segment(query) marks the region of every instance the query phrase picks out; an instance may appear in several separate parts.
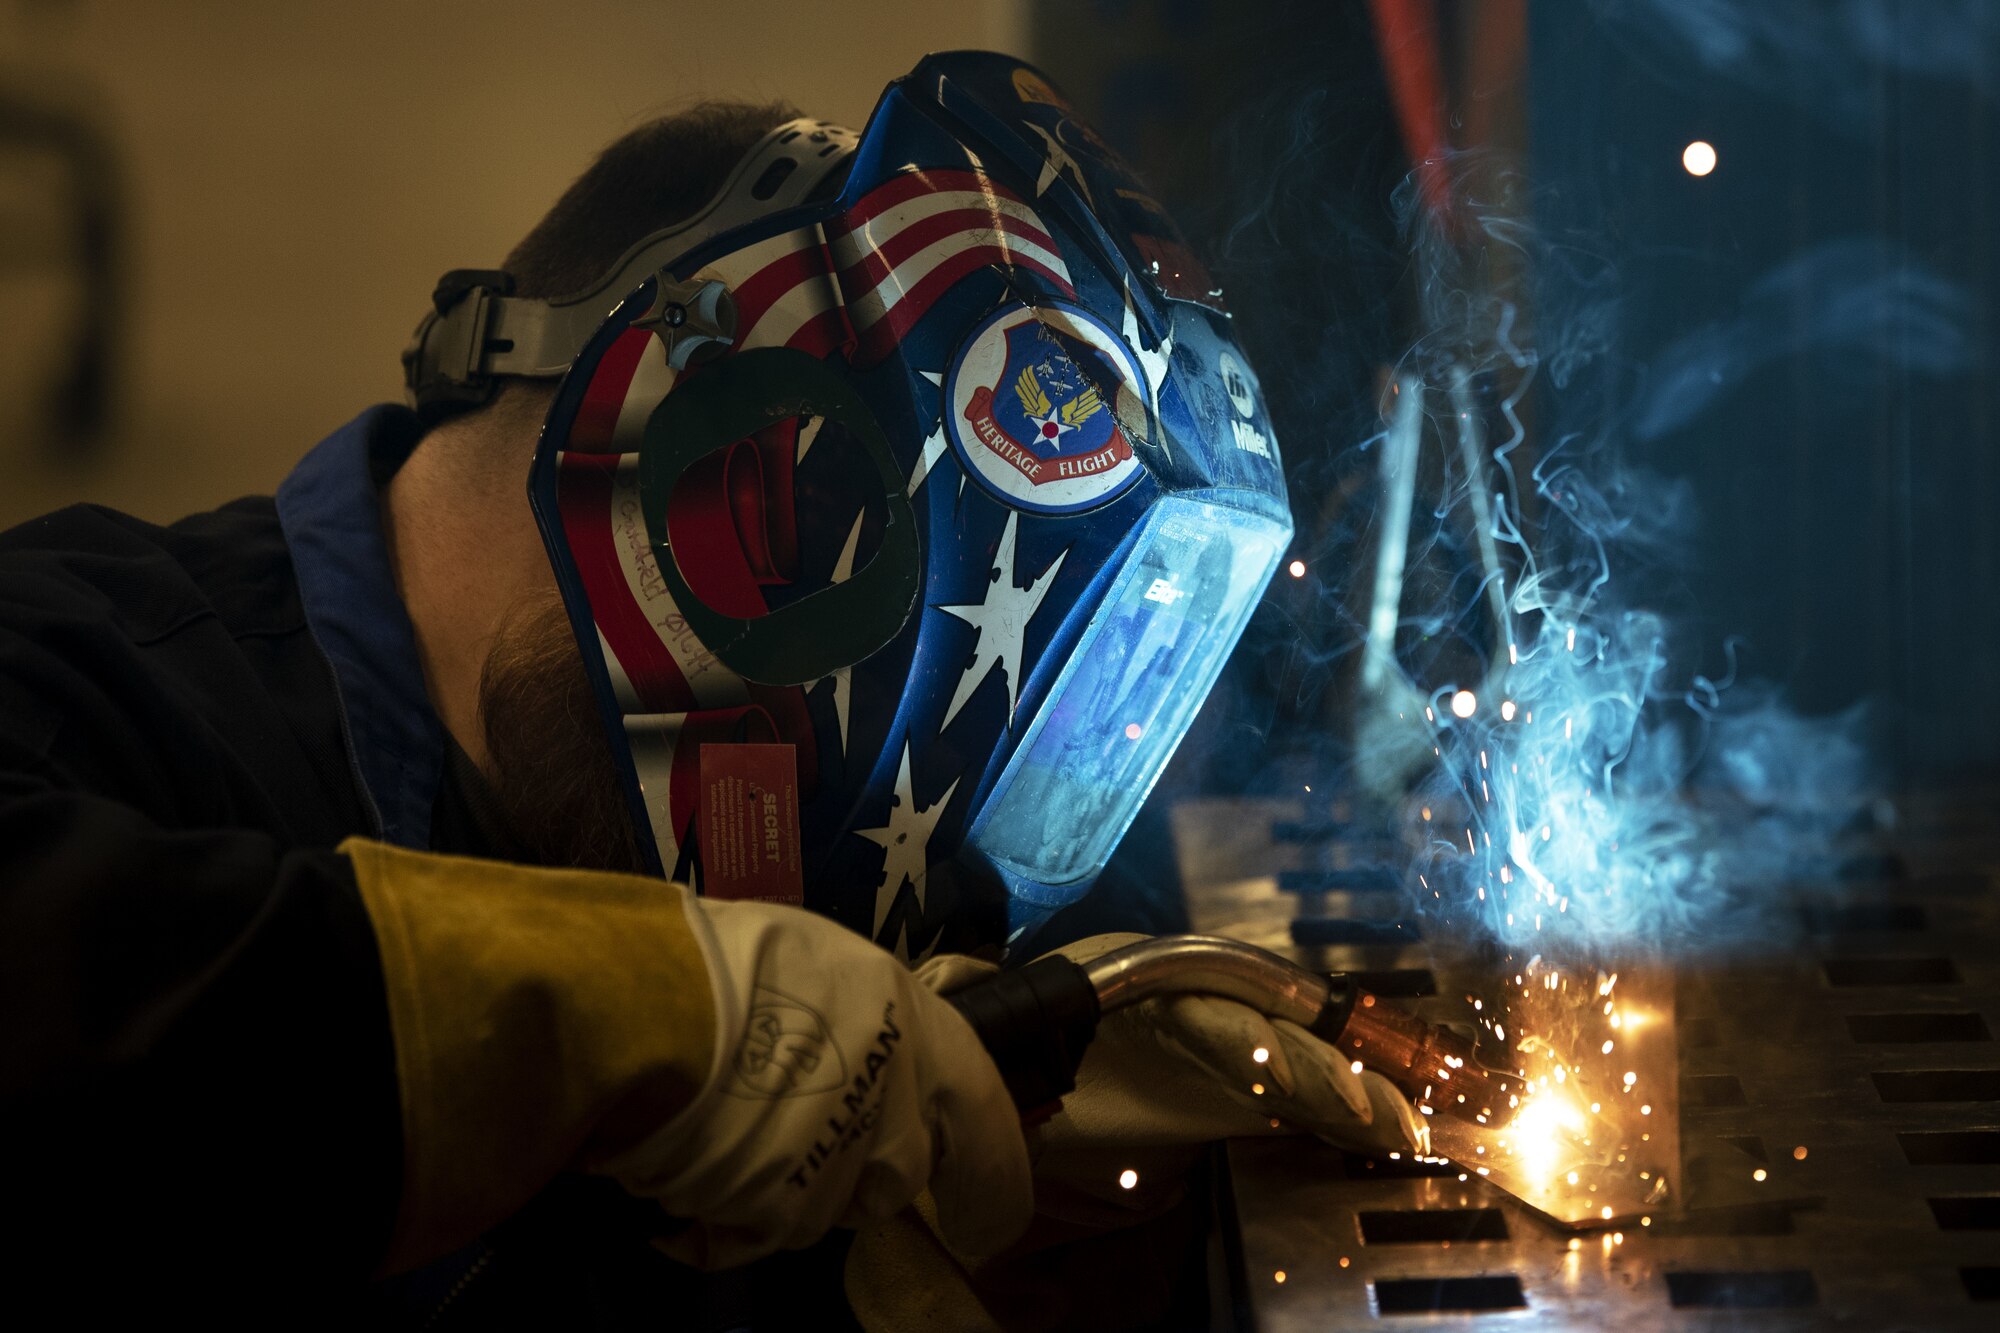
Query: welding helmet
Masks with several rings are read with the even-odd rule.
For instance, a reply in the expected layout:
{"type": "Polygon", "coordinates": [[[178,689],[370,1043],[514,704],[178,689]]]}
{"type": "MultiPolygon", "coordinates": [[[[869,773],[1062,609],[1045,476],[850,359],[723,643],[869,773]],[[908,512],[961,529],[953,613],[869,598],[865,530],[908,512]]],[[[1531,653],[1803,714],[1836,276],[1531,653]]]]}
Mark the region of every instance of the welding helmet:
{"type": "Polygon", "coordinates": [[[625,777],[625,796],[656,870],[719,896],[795,897],[908,957],[1008,943],[1091,886],[1189,726],[1290,540],[1291,523],[1269,419],[1216,287],[1143,186],[1037,71],[1007,56],[934,55],[887,89],[862,134],[808,119],[779,127],[754,148],[702,212],[641,242],[591,290],[550,303],[510,298],[503,273],[449,275],[405,363],[420,408],[481,399],[499,375],[561,375],[530,479],[531,498],[625,777]]]}

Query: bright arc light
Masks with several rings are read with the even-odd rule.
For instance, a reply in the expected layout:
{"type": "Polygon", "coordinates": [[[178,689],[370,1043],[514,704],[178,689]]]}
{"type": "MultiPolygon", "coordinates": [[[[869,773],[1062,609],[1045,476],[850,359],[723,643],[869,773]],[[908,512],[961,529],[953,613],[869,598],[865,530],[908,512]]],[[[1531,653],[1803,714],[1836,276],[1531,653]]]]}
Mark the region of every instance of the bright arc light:
{"type": "Polygon", "coordinates": [[[1718,160],[1715,148],[1707,141],[1697,140],[1689,143],[1683,151],[1682,162],[1685,169],[1692,175],[1699,177],[1708,175],[1715,169],[1718,160]]]}
{"type": "Polygon", "coordinates": [[[1475,694],[1467,690],[1460,690],[1453,695],[1450,704],[1452,712],[1461,719],[1470,718],[1476,710],[1478,702],[1475,694]]]}
{"type": "Polygon", "coordinates": [[[1301,560],[1293,559],[1288,566],[1288,571],[1293,578],[1302,578],[1306,571],[1306,564],[1301,560]]]}

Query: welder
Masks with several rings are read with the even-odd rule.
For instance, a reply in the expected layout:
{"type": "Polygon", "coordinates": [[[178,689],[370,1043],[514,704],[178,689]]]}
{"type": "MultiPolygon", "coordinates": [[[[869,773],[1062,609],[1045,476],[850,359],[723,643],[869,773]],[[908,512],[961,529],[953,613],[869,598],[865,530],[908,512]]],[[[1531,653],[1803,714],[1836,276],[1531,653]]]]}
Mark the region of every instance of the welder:
{"type": "MultiPolygon", "coordinates": [[[[668,1312],[691,1327],[775,1325],[825,1296],[822,1236],[910,1219],[938,1261],[875,1246],[847,1288],[878,1320],[896,1317],[868,1286],[943,1263],[970,1272],[1029,1228],[1037,1190],[1119,1198],[1143,1157],[1234,1134],[1307,1131],[1365,1151],[1411,1147],[1414,1117],[1400,1095],[1297,1027],[1213,997],[1150,1003],[1107,1020],[1063,1109],[1027,1131],[999,1071],[944,993],[1035,954],[1035,929],[1090,887],[1192,719],[1291,535],[1272,430],[1215,286],[1142,186],[1038,73],[1003,56],[934,56],[890,87],[861,135],[778,108],[714,103],[640,127],[608,148],[496,270],[446,274],[404,359],[411,406],[372,408],[312,450],[278,491],[161,527],[85,506],[0,536],[0,979],[9,1279],[18,1299],[257,1315],[272,1327],[327,1314],[444,1326],[510,1317],[575,1328],[668,1312]]],[[[300,336],[324,300],[301,268],[300,336]]]]}

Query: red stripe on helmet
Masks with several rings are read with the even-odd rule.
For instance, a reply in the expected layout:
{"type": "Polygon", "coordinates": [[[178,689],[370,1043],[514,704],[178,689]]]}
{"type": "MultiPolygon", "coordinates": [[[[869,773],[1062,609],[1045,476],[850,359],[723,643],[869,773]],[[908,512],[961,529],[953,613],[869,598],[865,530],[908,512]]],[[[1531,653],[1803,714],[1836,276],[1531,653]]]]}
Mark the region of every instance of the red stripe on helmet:
{"type": "Polygon", "coordinates": [[[847,325],[844,309],[837,306],[819,312],[801,326],[787,341],[786,345],[824,359],[840,347],[853,340],[853,336],[847,325]]]}
{"type": "Polygon", "coordinates": [[[681,712],[693,706],[695,699],[677,663],[632,595],[613,523],[613,484],[617,456],[570,454],[561,458],[558,485],[559,508],[571,555],[585,590],[593,619],[649,712],[681,712]]]}
{"type": "Polygon", "coordinates": [[[946,290],[977,269],[994,264],[1030,269],[1050,279],[1066,296],[1074,297],[1074,289],[1066,278],[1042,263],[996,246],[979,246],[951,256],[907,291],[858,337],[856,365],[868,366],[887,356],[946,290]]]}
{"type": "Polygon", "coordinates": [[[766,313],[792,289],[823,273],[825,265],[817,246],[795,250],[773,261],[751,274],[731,290],[737,306],[737,328],[746,333],[753,329],[766,313]]]}
{"type": "Polygon", "coordinates": [[[601,359],[587,386],[571,427],[566,448],[584,453],[611,453],[614,449],[615,431],[622,407],[641,358],[653,343],[653,335],[646,330],[628,329],[619,335],[601,359]]]}
{"type": "Polygon", "coordinates": [[[959,209],[919,219],[867,250],[837,274],[843,289],[852,301],[890,277],[897,266],[930,245],[956,234],[980,238],[972,243],[990,245],[992,236],[1024,241],[1059,257],[1061,249],[1044,231],[997,210],[959,209]]]}
{"type": "Polygon", "coordinates": [[[866,194],[837,221],[844,230],[851,231],[864,225],[877,216],[909,200],[926,194],[956,191],[979,192],[1022,203],[1020,197],[982,173],[959,169],[921,169],[901,174],[866,194]]]}

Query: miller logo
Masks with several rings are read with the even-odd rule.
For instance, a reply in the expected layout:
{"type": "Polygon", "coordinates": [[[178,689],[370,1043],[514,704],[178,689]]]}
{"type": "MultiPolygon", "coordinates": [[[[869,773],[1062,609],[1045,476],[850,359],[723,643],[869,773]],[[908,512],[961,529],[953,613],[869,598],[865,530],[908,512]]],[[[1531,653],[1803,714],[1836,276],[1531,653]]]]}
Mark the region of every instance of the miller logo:
{"type": "Polygon", "coordinates": [[[1133,451],[1134,435],[1143,442],[1147,421],[1140,369],[1121,337],[1083,310],[1053,301],[1034,307],[1019,304],[1003,307],[976,327],[946,379],[947,433],[966,471],[999,499],[1017,509],[1046,514],[1073,514],[1108,503],[1136,483],[1143,470],[1133,451]]]}

